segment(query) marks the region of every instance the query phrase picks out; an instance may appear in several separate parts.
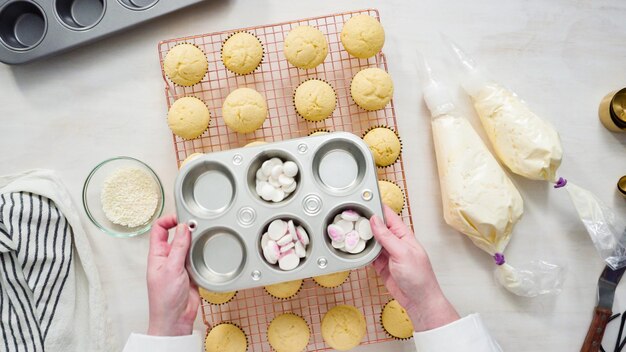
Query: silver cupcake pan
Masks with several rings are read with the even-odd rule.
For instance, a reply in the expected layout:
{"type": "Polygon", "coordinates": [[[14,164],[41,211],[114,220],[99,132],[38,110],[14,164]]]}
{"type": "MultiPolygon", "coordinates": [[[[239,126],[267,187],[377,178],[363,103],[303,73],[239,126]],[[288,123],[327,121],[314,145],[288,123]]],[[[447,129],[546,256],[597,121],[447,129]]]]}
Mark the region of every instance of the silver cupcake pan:
{"type": "Polygon", "coordinates": [[[192,242],[188,263],[189,272],[198,285],[212,291],[220,292],[238,290],[359,268],[372,262],[380,254],[381,246],[373,239],[369,240],[364,251],[357,254],[345,253],[332,247],[326,228],[342,210],[353,209],[368,218],[375,214],[383,216],[375,163],[367,145],[352,133],[336,132],[324,135],[294,139],[263,145],[206,154],[191,161],[182,168],[175,183],[175,198],[178,221],[189,225],[192,230],[192,242]],[[302,258],[298,267],[286,272],[264,260],[260,239],[274,219],[290,219],[305,229],[310,239],[306,257],[302,258]],[[256,172],[264,161],[273,157],[298,164],[297,189],[280,203],[267,202],[256,194],[256,172]]]}
{"type": "Polygon", "coordinates": [[[203,0],[69,0],[0,0],[0,62],[8,64],[21,64],[48,56],[101,38],[145,21],[199,2],[203,0]]]}

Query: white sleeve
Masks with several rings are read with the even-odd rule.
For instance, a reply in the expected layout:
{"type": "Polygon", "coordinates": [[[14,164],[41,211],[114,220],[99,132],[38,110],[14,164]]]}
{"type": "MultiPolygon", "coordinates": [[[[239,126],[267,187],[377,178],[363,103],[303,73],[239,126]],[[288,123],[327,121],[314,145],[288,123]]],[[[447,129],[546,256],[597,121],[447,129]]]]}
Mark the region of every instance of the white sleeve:
{"type": "Polygon", "coordinates": [[[414,333],[414,340],[418,351],[422,352],[437,351],[464,352],[502,352],[502,350],[495,340],[490,335],[478,314],[472,314],[463,318],[444,326],[428,331],[414,333]]]}
{"type": "Polygon", "coordinates": [[[166,336],[153,336],[141,334],[131,333],[127,342],[122,352],[169,352],[173,351],[186,352],[200,352],[202,349],[202,340],[200,335],[198,332],[194,331],[192,335],[180,336],[174,336],[170,337],[166,336]]]}

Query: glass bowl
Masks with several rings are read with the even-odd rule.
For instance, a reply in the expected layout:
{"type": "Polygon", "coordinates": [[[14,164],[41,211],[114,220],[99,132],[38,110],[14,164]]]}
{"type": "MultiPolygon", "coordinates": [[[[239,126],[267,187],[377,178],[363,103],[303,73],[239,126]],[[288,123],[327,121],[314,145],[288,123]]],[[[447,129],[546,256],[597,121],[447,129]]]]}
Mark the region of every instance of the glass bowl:
{"type": "Polygon", "coordinates": [[[162,184],[159,178],[153,170],[146,164],[139,160],[129,157],[121,156],[106,160],[97,165],[89,174],[83,186],[83,205],[86,213],[92,223],[102,231],[114,237],[126,238],[140,235],[146,232],[150,229],[152,224],[162,213],[164,206],[164,193],[162,184]],[[101,202],[101,192],[103,188],[104,181],[114,172],[122,168],[137,168],[147,172],[151,176],[158,186],[159,196],[157,207],[151,219],[144,225],[133,227],[129,227],[116,224],[112,222],[105,216],[101,202]]]}

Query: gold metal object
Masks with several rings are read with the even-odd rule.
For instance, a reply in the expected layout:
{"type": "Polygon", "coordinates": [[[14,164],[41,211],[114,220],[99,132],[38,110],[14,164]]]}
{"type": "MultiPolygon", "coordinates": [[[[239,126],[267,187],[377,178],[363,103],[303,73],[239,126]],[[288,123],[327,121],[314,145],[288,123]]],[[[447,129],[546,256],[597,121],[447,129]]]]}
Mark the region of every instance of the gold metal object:
{"type": "Polygon", "coordinates": [[[626,175],[620,178],[617,184],[617,188],[621,195],[625,198],[626,198],[626,175]]]}
{"type": "Polygon", "coordinates": [[[599,109],[599,116],[600,120],[605,127],[611,131],[616,132],[626,132],[626,88],[609,93],[601,101],[599,109]]]}

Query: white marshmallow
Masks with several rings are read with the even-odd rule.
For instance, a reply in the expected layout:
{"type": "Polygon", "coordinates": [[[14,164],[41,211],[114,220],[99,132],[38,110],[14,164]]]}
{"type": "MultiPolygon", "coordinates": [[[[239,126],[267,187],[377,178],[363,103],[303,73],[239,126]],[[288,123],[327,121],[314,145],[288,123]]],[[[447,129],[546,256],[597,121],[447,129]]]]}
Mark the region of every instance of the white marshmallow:
{"type": "Polygon", "coordinates": [[[287,193],[291,193],[296,190],[297,184],[294,180],[290,185],[284,186],[286,185],[281,186],[281,189],[287,193]]]}
{"type": "Polygon", "coordinates": [[[271,201],[274,196],[276,192],[276,189],[266,182],[261,188],[261,192],[259,194],[263,199],[267,201],[271,201]]]}
{"type": "Polygon", "coordinates": [[[270,239],[269,235],[267,232],[263,234],[261,240],[261,247],[264,248],[267,246],[268,242],[270,239]]]}
{"type": "Polygon", "coordinates": [[[267,181],[268,177],[269,176],[264,173],[262,168],[259,168],[256,173],[256,180],[259,181],[267,181]]]}
{"type": "Polygon", "coordinates": [[[262,189],[265,184],[269,184],[267,182],[263,181],[257,181],[256,186],[256,192],[260,197],[262,193],[262,189]]]}
{"type": "Polygon", "coordinates": [[[278,179],[281,174],[282,176],[283,170],[283,166],[281,165],[276,165],[272,167],[271,171],[271,175],[274,179],[278,179]]]}
{"type": "Polygon", "coordinates": [[[281,186],[281,185],[277,179],[271,176],[268,178],[268,182],[272,187],[276,188],[280,188],[281,186]]]}
{"type": "Polygon", "coordinates": [[[290,185],[295,182],[294,178],[285,176],[286,175],[282,174],[278,176],[278,181],[281,185],[282,186],[286,186],[290,185]]]}
{"type": "Polygon", "coordinates": [[[298,168],[296,163],[292,161],[286,161],[283,165],[283,171],[286,177],[292,177],[292,178],[296,176],[298,172],[298,168]]]}
{"type": "Polygon", "coordinates": [[[284,164],[283,163],[283,162],[280,158],[274,157],[269,160],[273,166],[280,165],[284,164]]]}
{"type": "Polygon", "coordinates": [[[294,242],[289,242],[289,243],[280,247],[280,252],[283,253],[284,253],[295,247],[295,246],[294,242]]]}
{"type": "Polygon", "coordinates": [[[353,222],[342,219],[335,223],[335,225],[339,226],[346,234],[354,229],[354,224],[353,222]]]}
{"type": "Polygon", "coordinates": [[[285,193],[282,189],[278,188],[279,189],[274,189],[274,194],[271,200],[276,203],[281,202],[285,197],[285,193]]]}
{"type": "Polygon", "coordinates": [[[297,236],[299,241],[305,246],[307,246],[309,243],[310,242],[308,234],[302,226],[298,226],[296,229],[297,236]]]}
{"type": "Polygon", "coordinates": [[[345,246],[345,242],[338,242],[332,241],[331,243],[332,247],[336,248],[337,249],[343,249],[345,246]]]}
{"type": "Polygon", "coordinates": [[[294,269],[299,265],[300,259],[297,255],[296,255],[294,250],[291,250],[288,252],[278,260],[279,265],[280,269],[284,270],[285,271],[289,271],[294,269]]]}
{"type": "Polygon", "coordinates": [[[348,251],[349,253],[354,254],[360,253],[365,249],[366,243],[364,240],[359,240],[359,241],[355,247],[352,250],[348,251]]]}
{"type": "Polygon", "coordinates": [[[272,164],[271,160],[266,160],[266,161],[262,163],[262,165],[261,169],[263,174],[267,176],[268,176],[271,174],[271,170],[273,166],[273,162],[272,164]]]}
{"type": "Polygon", "coordinates": [[[277,220],[272,221],[268,227],[268,232],[270,239],[276,241],[283,237],[286,233],[287,231],[287,225],[284,221],[280,219],[275,219],[277,220]]]}
{"type": "Polygon", "coordinates": [[[341,214],[339,214],[335,216],[332,223],[336,224],[338,221],[342,220],[341,214]]]}
{"type": "Polygon", "coordinates": [[[352,210],[346,210],[341,213],[341,218],[347,221],[355,222],[359,220],[360,216],[356,211],[352,210]]]}
{"type": "Polygon", "coordinates": [[[356,223],[355,228],[358,233],[363,240],[368,240],[372,238],[373,236],[370,223],[368,219],[364,218],[360,218],[356,223]]]}
{"type": "Polygon", "coordinates": [[[288,244],[293,242],[293,239],[289,233],[285,235],[278,240],[277,239],[277,244],[280,246],[284,246],[288,244]]]}
{"type": "Polygon", "coordinates": [[[299,258],[303,258],[306,257],[306,250],[303,244],[299,241],[298,241],[296,242],[295,243],[295,247],[294,249],[296,254],[299,258]]]}
{"type": "Polygon", "coordinates": [[[351,251],[358,245],[359,241],[363,241],[360,238],[359,234],[355,231],[354,230],[349,232],[345,235],[345,249],[350,252],[351,251]]]}
{"type": "Polygon", "coordinates": [[[289,220],[287,223],[287,231],[288,233],[291,237],[293,241],[299,241],[297,233],[293,220],[289,220]]]}
{"type": "Polygon", "coordinates": [[[276,242],[269,240],[267,246],[263,248],[263,252],[264,256],[268,263],[272,264],[276,264],[279,259],[280,255],[280,250],[276,242]]]}

